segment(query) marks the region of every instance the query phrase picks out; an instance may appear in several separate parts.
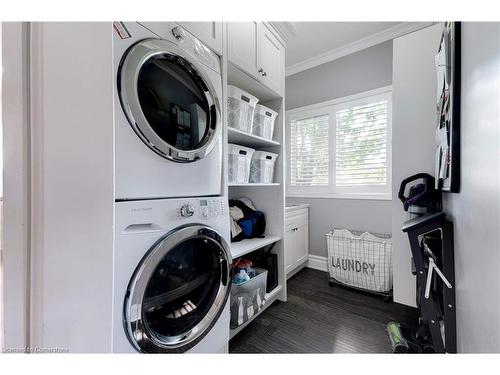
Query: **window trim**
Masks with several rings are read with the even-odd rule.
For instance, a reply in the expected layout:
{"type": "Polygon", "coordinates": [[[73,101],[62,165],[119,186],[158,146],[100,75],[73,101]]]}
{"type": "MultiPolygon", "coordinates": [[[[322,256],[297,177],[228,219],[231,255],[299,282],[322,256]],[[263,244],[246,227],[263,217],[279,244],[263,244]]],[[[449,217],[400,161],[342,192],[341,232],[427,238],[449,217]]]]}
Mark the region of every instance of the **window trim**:
{"type": "Polygon", "coordinates": [[[286,111],[286,121],[287,168],[286,175],[287,180],[286,187],[286,197],[328,198],[341,199],[392,200],[392,86],[386,86],[380,88],[323,102],[296,108],[286,111]],[[345,106],[354,101],[358,101],[375,96],[382,96],[385,94],[388,98],[387,133],[387,185],[382,188],[374,185],[370,186],[350,187],[338,187],[334,186],[336,171],[336,127],[334,121],[335,112],[345,106]],[[290,161],[291,153],[291,121],[298,119],[322,115],[329,114],[329,182],[328,186],[322,187],[298,187],[290,185],[291,177],[290,161]]]}

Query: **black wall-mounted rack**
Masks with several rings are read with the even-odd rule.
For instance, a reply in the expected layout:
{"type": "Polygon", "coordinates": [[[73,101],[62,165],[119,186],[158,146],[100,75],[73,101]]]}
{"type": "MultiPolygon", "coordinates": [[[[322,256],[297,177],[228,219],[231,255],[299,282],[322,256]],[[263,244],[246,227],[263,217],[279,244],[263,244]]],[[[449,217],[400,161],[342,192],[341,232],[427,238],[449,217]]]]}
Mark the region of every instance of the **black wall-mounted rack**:
{"type": "Polygon", "coordinates": [[[454,272],[454,243],[453,222],[448,220],[444,212],[436,212],[417,217],[404,223],[402,230],[408,234],[417,280],[417,303],[421,311],[421,327],[429,327],[431,345],[436,353],[457,353],[456,332],[455,281],[454,272]]]}

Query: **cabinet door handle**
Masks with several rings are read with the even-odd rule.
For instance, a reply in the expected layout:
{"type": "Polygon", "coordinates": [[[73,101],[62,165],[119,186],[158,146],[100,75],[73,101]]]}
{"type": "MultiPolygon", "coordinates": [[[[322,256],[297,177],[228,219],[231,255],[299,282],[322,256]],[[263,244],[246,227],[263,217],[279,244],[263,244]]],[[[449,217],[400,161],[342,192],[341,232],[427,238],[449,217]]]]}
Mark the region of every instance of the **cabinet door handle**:
{"type": "Polygon", "coordinates": [[[263,71],[264,73],[263,68],[260,68],[258,71],[258,73],[261,73],[262,75],[263,71]]]}
{"type": "Polygon", "coordinates": [[[264,77],[268,76],[267,75],[267,72],[263,72],[262,75],[264,77]]]}
{"type": "Polygon", "coordinates": [[[294,231],[294,232],[298,230],[298,228],[296,227],[291,230],[294,231]]]}

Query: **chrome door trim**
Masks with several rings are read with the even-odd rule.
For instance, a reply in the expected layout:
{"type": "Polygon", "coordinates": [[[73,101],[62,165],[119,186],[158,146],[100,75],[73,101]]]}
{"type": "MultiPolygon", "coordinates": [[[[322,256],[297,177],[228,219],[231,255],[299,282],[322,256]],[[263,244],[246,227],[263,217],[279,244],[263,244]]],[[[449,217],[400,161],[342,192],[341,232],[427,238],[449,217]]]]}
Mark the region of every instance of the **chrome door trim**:
{"type": "Polygon", "coordinates": [[[232,259],[229,245],[219,233],[212,228],[201,224],[189,224],[175,229],[163,236],[150,248],[137,267],[129,283],[124,302],[124,326],[127,337],[136,350],[146,353],[160,353],[183,352],[189,349],[202,339],[210,330],[216,322],[223,310],[229,295],[231,282],[230,274],[232,259]],[[216,244],[221,250],[220,258],[222,273],[218,291],[213,303],[207,313],[195,327],[181,335],[170,337],[156,335],[150,330],[142,314],[142,304],[148,283],[160,260],[176,246],[185,241],[194,238],[203,238],[216,244]],[[213,235],[217,240],[207,235],[213,235]],[[221,264],[226,261],[226,267],[221,264]]]}
{"type": "Polygon", "coordinates": [[[119,66],[117,79],[118,95],[123,109],[129,123],[140,139],[152,150],[159,155],[167,159],[178,162],[191,162],[206,157],[214,147],[221,129],[220,101],[211,81],[205,72],[205,68],[201,65],[185,51],[174,43],[161,39],[145,39],[133,45],[123,56],[119,66]],[[181,150],[169,144],[159,137],[149,124],[143,112],[139,102],[137,86],[140,71],[145,62],[156,55],[169,54],[183,58],[196,72],[201,78],[208,90],[204,92],[209,106],[208,131],[205,140],[199,148],[191,150],[181,150]],[[210,113],[213,105],[215,109],[215,117],[210,113]]]}

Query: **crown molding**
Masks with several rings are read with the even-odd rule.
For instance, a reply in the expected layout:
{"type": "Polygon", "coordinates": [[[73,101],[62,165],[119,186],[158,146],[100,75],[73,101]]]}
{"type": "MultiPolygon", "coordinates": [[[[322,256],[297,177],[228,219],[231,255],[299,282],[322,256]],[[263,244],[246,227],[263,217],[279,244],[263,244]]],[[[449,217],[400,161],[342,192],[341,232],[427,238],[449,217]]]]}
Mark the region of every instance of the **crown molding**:
{"type": "Polygon", "coordinates": [[[433,22],[405,22],[374,34],[362,39],[323,53],[287,67],[285,70],[285,75],[288,76],[296,74],[303,71],[323,64],[345,56],[384,42],[388,41],[423,28],[433,25],[433,22]]]}
{"type": "Polygon", "coordinates": [[[292,22],[269,22],[274,28],[278,33],[284,41],[286,43],[291,39],[293,39],[297,34],[296,28],[295,27],[292,22]]]}

